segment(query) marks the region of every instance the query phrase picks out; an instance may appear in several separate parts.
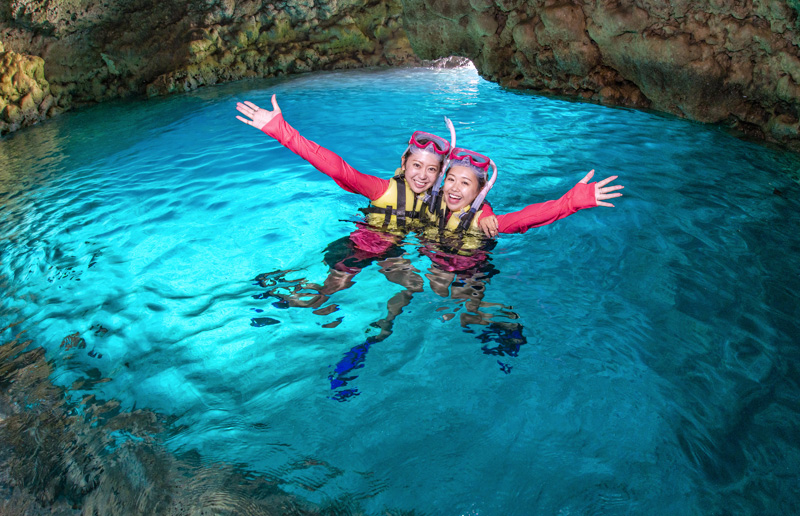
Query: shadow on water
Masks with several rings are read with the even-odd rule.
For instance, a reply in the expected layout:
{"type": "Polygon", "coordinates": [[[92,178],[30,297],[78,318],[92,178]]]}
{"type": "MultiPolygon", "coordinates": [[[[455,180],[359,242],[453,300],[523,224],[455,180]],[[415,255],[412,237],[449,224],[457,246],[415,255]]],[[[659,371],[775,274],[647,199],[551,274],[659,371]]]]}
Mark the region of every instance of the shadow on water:
{"type": "MultiPolygon", "coordinates": [[[[1,330],[0,359],[0,513],[5,516],[60,515],[189,515],[198,514],[323,516],[360,514],[359,500],[343,497],[318,507],[282,490],[281,480],[253,473],[234,464],[209,463],[194,451],[175,456],[167,450],[164,443],[175,430],[170,420],[150,410],[123,411],[115,400],[103,401],[88,393],[77,402],[69,395],[92,391],[95,386],[106,381],[96,370],[90,370],[67,390],[51,383],[52,364],[46,360],[44,349],[36,346],[12,325],[1,330]]],[[[385,514],[410,514],[389,510],[385,514]]]]}

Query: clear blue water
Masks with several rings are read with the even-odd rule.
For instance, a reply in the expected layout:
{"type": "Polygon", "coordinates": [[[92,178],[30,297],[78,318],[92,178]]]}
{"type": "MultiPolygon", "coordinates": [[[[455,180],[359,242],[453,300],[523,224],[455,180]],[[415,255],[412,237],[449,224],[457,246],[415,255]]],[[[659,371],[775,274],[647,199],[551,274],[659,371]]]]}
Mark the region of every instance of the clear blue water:
{"type": "Polygon", "coordinates": [[[69,114],[0,141],[0,276],[3,282],[1,324],[17,323],[54,364],[53,383],[67,387],[86,375],[108,379],[71,394],[118,400],[125,411],[144,407],[169,416],[174,424],[165,445],[177,454],[196,450],[208,463],[234,464],[280,480],[282,488],[316,504],[345,497],[371,515],[388,508],[428,515],[632,514],[788,514],[800,509],[800,387],[798,381],[800,318],[800,158],[737,139],[717,129],[657,115],[517,93],[479,79],[474,70],[403,69],[306,75],[282,81],[236,83],[167,99],[110,104],[69,114]],[[404,257],[363,267],[351,287],[332,294],[321,310],[283,305],[273,294],[327,279],[326,247],[351,233],[366,201],[343,190],[271,139],[235,119],[235,102],[246,99],[267,107],[275,92],[287,119],[305,136],[337,152],[359,170],[389,178],[413,129],[445,133],[442,115],[455,121],[460,143],[493,156],[501,176],[489,199],[499,214],[560,196],[593,167],[600,178],[618,174],[626,188],[615,209],[595,208],[522,235],[502,235],[479,274],[451,279],[437,271],[413,234],[403,243],[404,257]],[[401,267],[418,287],[388,334],[375,339],[389,300],[405,288],[387,280],[387,266],[401,267]],[[359,393],[340,402],[330,380],[370,337],[375,340],[345,386],[359,393]],[[484,306],[476,310],[474,289],[482,289],[484,306]],[[254,278],[271,273],[264,287],[254,278]]]}

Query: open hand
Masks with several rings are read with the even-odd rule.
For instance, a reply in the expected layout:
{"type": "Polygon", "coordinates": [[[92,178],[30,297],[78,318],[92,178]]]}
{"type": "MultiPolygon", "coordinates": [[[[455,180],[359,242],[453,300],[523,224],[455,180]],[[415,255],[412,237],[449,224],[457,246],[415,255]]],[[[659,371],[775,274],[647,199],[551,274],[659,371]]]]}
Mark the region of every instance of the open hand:
{"type": "Polygon", "coordinates": [[[493,215],[493,216],[486,217],[480,220],[478,224],[479,228],[483,231],[486,237],[491,238],[496,237],[498,233],[498,221],[497,217],[493,215]]]}
{"type": "Polygon", "coordinates": [[[273,111],[266,109],[262,109],[253,103],[248,101],[237,103],[236,109],[246,117],[236,116],[237,119],[260,130],[281,112],[276,100],[276,95],[272,94],[271,101],[273,107],[273,111]]]}
{"type": "MultiPolygon", "coordinates": [[[[609,183],[617,179],[619,176],[611,176],[603,180],[595,183],[595,198],[597,206],[614,207],[614,205],[604,201],[612,198],[621,197],[623,193],[611,193],[624,188],[622,185],[606,186],[609,183]]],[[[594,174],[594,170],[591,170],[579,183],[587,184],[594,174]]]]}

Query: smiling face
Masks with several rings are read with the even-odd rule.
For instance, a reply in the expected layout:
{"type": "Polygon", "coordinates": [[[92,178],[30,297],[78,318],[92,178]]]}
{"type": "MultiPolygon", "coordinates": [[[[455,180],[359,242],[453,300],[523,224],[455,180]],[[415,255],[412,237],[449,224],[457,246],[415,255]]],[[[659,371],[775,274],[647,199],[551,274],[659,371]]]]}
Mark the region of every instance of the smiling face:
{"type": "Polygon", "coordinates": [[[406,181],[412,191],[417,194],[424,192],[432,186],[438,175],[441,167],[441,157],[434,153],[421,150],[413,150],[402,160],[406,181]]]}
{"type": "Polygon", "coordinates": [[[448,208],[452,211],[457,211],[472,203],[479,193],[480,185],[477,177],[475,173],[470,167],[455,165],[448,170],[443,187],[444,200],[448,208]]]}

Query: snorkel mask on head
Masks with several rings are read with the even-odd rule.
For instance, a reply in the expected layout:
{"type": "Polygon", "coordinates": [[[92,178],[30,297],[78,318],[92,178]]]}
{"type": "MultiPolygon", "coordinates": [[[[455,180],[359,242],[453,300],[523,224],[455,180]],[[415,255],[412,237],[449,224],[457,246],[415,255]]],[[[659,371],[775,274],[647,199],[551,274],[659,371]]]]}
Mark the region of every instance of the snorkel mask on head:
{"type": "Polygon", "coordinates": [[[486,156],[467,149],[459,148],[454,147],[448,157],[447,168],[457,163],[469,167],[475,172],[480,182],[482,179],[485,184],[472,203],[469,211],[461,215],[461,220],[458,227],[461,230],[466,230],[470,225],[475,214],[482,204],[486,196],[493,186],[497,178],[497,166],[491,159],[486,156]],[[490,179],[488,176],[488,170],[491,165],[493,173],[490,179]]]}
{"type": "Polygon", "coordinates": [[[441,156],[447,156],[453,145],[443,138],[423,131],[416,131],[412,134],[407,151],[413,151],[415,147],[419,149],[432,151],[441,156]]]}
{"type": "Polygon", "coordinates": [[[451,139],[449,143],[448,153],[440,169],[439,173],[434,181],[433,186],[430,193],[425,196],[423,203],[427,204],[431,212],[435,209],[434,204],[442,185],[442,178],[450,160],[450,151],[455,148],[456,140],[456,135],[454,126],[450,119],[445,116],[444,119],[447,126],[450,132],[451,139]]]}

